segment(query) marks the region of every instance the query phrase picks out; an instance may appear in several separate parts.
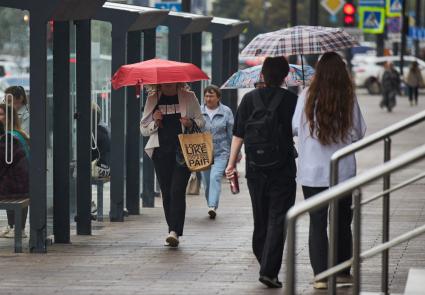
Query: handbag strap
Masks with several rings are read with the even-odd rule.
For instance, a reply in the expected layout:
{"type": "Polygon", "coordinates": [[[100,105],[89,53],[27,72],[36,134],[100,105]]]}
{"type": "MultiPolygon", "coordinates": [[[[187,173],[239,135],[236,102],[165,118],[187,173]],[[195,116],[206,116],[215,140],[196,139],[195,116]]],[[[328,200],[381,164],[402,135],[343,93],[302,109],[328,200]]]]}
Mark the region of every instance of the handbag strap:
{"type": "Polygon", "coordinates": [[[185,129],[184,133],[187,134],[198,133],[202,133],[201,129],[199,127],[195,121],[194,119],[190,119],[192,122],[192,127],[190,128],[185,127],[185,129]]]}

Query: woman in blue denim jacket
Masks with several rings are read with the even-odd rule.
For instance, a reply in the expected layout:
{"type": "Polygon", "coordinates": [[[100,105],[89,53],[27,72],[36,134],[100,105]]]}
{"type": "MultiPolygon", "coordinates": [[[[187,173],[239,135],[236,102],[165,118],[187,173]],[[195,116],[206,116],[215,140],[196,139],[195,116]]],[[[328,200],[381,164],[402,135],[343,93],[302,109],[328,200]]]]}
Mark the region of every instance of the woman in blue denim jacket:
{"type": "Polygon", "coordinates": [[[212,220],[216,217],[216,211],[218,207],[221,190],[221,181],[229,158],[232,136],[232,132],[234,121],[233,114],[230,108],[220,103],[221,93],[220,89],[214,85],[209,85],[204,90],[204,103],[201,108],[202,113],[206,123],[202,131],[210,131],[213,138],[214,158],[214,162],[210,169],[202,172],[202,177],[205,190],[205,194],[209,209],[208,214],[212,220]]]}

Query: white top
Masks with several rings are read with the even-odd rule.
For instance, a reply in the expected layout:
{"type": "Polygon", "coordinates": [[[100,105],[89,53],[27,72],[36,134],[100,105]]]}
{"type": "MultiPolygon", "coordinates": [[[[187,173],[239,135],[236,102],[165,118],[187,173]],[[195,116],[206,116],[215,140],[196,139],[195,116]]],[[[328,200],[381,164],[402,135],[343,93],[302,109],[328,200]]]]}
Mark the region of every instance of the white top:
{"type": "Polygon", "coordinates": [[[219,109],[219,107],[217,107],[214,109],[209,109],[208,106],[205,106],[205,111],[208,116],[210,119],[211,120],[212,120],[214,116],[218,113],[219,109]]]}
{"type": "MultiPolygon", "coordinates": [[[[154,149],[159,146],[158,126],[157,126],[153,117],[153,113],[158,103],[161,93],[152,92],[148,96],[145,104],[142,118],[140,122],[140,129],[143,136],[148,137],[149,135],[149,139],[145,147],[145,151],[149,157],[152,157],[154,149]]],[[[178,97],[179,105],[178,110],[181,114],[182,118],[186,116],[194,120],[198,127],[201,128],[205,125],[205,121],[201,112],[200,106],[194,92],[182,89],[178,89],[178,97]]],[[[181,128],[184,132],[184,127],[182,124],[181,128]]],[[[171,108],[176,112],[178,109],[171,108]]]]}
{"type": "MultiPolygon", "coordinates": [[[[294,136],[298,136],[298,163],[297,180],[301,185],[313,187],[329,187],[330,183],[330,160],[333,153],[342,148],[364,137],[366,130],[366,125],[362,115],[356,97],[354,101],[353,114],[353,126],[345,142],[335,143],[327,145],[323,145],[315,138],[310,135],[309,126],[304,109],[305,102],[308,89],[307,87],[300,95],[298,99],[296,109],[292,121],[292,127],[294,136]]],[[[353,154],[339,160],[339,183],[356,175],[356,162],[354,154],[353,154]]]]}

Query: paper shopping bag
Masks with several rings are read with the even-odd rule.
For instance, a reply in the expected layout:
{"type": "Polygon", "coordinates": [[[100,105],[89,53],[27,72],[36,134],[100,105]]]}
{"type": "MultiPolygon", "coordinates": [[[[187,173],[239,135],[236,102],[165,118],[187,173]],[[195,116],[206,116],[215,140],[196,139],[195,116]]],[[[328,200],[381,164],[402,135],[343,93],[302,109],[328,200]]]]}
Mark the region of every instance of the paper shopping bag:
{"type": "Polygon", "coordinates": [[[211,166],[213,159],[213,146],[212,137],[211,133],[207,132],[202,133],[180,134],[178,136],[181,148],[186,164],[190,171],[195,172],[206,170],[211,166]]]}

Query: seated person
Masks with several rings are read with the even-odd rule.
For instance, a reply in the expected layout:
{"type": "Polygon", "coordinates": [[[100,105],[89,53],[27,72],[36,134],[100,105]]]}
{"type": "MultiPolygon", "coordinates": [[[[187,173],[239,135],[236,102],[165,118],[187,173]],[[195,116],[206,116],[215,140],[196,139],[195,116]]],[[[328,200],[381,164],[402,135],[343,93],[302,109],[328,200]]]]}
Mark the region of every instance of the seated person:
{"type": "MultiPolygon", "coordinates": [[[[4,123],[0,119],[0,200],[5,198],[9,199],[13,197],[19,198],[28,196],[29,188],[29,162],[24,150],[21,145],[19,140],[9,133],[5,133],[4,123]],[[6,135],[8,140],[6,147],[6,135]],[[13,144],[13,150],[11,148],[13,144]]],[[[0,232],[0,237],[13,238],[14,236],[14,214],[8,214],[8,226],[0,232]]],[[[25,230],[25,226],[28,210],[25,208],[22,215],[22,225],[23,229],[22,236],[23,238],[27,237],[25,230]]]]}
{"type": "Polygon", "coordinates": [[[107,127],[100,123],[101,111],[97,104],[92,103],[92,126],[96,126],[96,131],[93,127],[92,134],[92,141],[96,140],[96,144],[92,143],[92,177],[110,177],[110,149],[111,143],[109,131],[107,127]]]}

